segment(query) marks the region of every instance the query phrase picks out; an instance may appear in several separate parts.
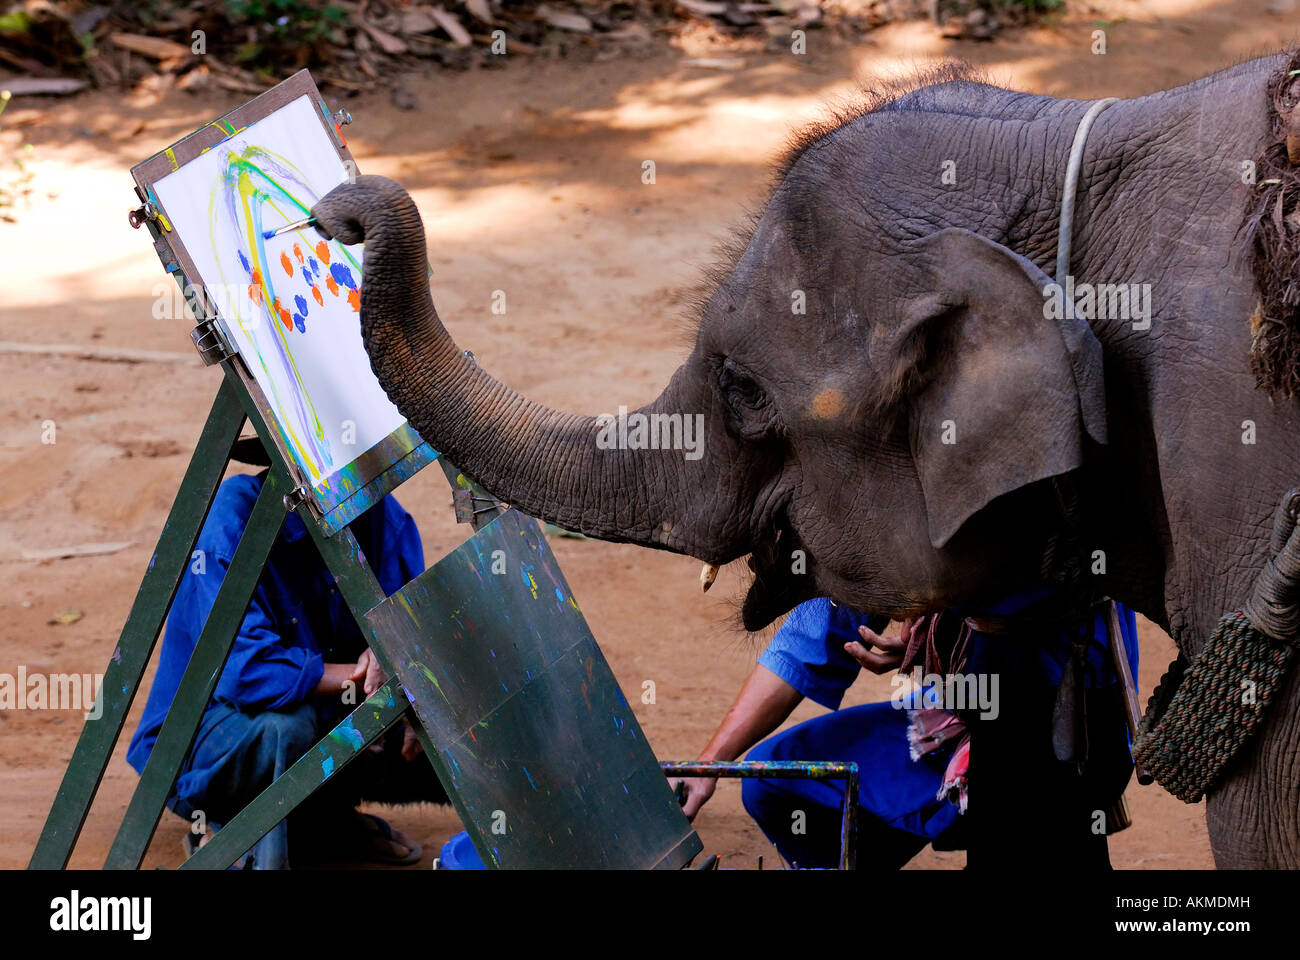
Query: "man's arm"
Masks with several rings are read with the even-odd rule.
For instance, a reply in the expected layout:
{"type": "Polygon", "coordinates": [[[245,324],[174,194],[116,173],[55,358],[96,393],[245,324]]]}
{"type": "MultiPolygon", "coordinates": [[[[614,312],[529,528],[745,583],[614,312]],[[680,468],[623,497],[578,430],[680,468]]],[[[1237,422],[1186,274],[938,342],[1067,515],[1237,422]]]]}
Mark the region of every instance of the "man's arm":
{"type": "MultiPolygon", "coordinates": [[[[804,698],[794,687],[761,664],[756,664],[721,723],[699,756],[700,761],[728,761],[737,759],[784,722],[804,698]]],[[[684,795],[683,812],[691,820],[716,789],[716,778],[685,778],[669,780],[675,790],[679,782],[683,785],[684,795]]]]}
{"type": "Polygon", "coordinates": [[[782,724],[804,698],[793,686],[761,664],[756,664],[718,728],[698,758],[702,761],[735,760],[782,724]]]}
{"type": "MultiPolygon", "coordinates": [[[[889,620],[820,600],[806,602],[794,610],[757,663],[723,720],[698,758],[702,761],[735,760],[780,726],[806,696],[833,711],[861,667],[881,675],[897,667],[906,645],[903,637],[885,638],[871,629],[870,623],[883,631],[889,620]]],[[[691,820],[716,790],[716,778],[673,778],[669,785],[684,789],[683,810],[691,820]]]]}
{"type": "MultiPolygon", "coordinates": [[[[367,671],[367,656],[370,652],[368,648],[357,663],[324,663],[321,677],[313,691],[314,694],[328,696],[341,695],[350,681],[355,684],[362,681],[367,671]]],[[[368,691],[367,696],[374,691],[368,691]]]]}

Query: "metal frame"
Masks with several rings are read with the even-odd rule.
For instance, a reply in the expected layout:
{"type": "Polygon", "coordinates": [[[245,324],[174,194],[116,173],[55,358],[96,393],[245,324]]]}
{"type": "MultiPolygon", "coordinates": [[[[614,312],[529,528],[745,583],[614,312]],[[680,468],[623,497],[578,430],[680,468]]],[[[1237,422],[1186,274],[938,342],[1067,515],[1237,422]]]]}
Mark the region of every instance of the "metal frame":
{"type": "Polygon", "coordinates": [[[859,792],[860,774],[858,764],[853,762],[799,761],[719,761],[673,762],[669,761],[659,764],[665,775],[672,777],[810,779],[817,780],[842,779],[846,781],[845,798],[841,821],[841,848],[839,870],[856,870],[857,820],[857,800],[859,792]]]}

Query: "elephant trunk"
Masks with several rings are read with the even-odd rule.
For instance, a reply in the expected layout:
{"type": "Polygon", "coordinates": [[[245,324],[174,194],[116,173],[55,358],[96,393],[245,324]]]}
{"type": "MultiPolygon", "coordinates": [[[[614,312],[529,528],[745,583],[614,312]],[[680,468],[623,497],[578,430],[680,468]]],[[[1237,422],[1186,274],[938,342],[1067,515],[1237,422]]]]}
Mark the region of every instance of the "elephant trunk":
{"type": "MultiPolygon", "coordinates": [[[[382,177],[365,176],[335,188],[311,210],[322,231],[346,244],[365,243],[360,314],[361,333],[376,377],[392,401],[423,438],[494,495],[536,517],[599,539],[633,542],[716,560],[720,546],[731,560],[739,551],[722,546],[696,524],[685,524],[688,472],[682,451],[615,448],[597,439],[611,435],[606,420],[563,413],[527,399],[486,373],[455,344],[439,320],[429,291],[425,234],[414,200],[397,184],[382,177]]],[[[662,396],[639,413],[681,412],[676,395],[681,378],[676,376],[662,396]]],[[[696,506],[696,517],[708,516],[696,506]]]]}

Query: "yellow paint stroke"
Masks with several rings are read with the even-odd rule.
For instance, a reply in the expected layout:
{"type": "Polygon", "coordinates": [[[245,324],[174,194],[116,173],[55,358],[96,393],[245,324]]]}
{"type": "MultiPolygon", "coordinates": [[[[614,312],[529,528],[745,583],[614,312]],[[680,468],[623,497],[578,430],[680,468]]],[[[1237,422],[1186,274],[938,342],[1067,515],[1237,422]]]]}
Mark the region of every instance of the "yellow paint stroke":
{"type": "Polygon", "coordinates": [[[418,668],[425,678],[431,682],[437,691],[447,703],[451,703],[443,691],[436,677],[428,667],[417,661],[413,661],[412,665],[418,668]]]}
{"type": "Polygon", "coordinates": [[[232,137],[246,129],[246,126],[235,129],[231,123],[220,120],[215,120],[206,125],[215,126],[225,134],[226,138],[232,137]]]}
{"type": "MultiPolygon", "coordinates": [[[[236,186],[242,208],[251,265],[257,262],[258,239],[252,208],[253,197],[258,192],[246,168],[259,169],[245,160],[240,165],[236,186]]],[[[308,447],[295,430],[292,423],[277,417],[282,429],[289,437],[290,441],[300,453],[299,460],[308,471],[313,483],[319,482],[322,475],[313,462],[314,458],[304,455],[308,447]]],[[[285,356],[298,383],[303,382],[288,341],[288,331],[284,330],[279,317],[271,317],[271,328],[283,344],[285,356]]],[[[305,408],[309,411],[312,421],[313,430],[319,438],[323,438],[325,432],[310,397],[304,392],[302,396],[305,408]]],[[[269,313],[274,299],[267,277],[259,276],[263,301],[269,313]]],[[[284,212],[267,196],[264,202],[283,216],[284,212]]],[[[241,324],[250,339],[254,339],[248,328],[241,320],[241,324]]]]}
{"type": "MultiPolygon", "coordinates": [[[[255,316],[235,318],[249,339],[256,342],[249,327],[274,309],[275,298],[270,295],[273,281],[269,270],[263,270],[259,253],[265,252],[254,226],[261,218],[252,215],[273,212],[289,222],[301,219],[309,209],[289,193],[284,197],[272,197],[272,192],[258,189],[254,177],[261,177],[276,190],[282,190],[275,179],[250,158],[268,157],[296,175],[299,183],[306,182],[302,173],[284,157],[277,157],[260,147],[250,145],[224,158],[225,170],[220,186],[209,196],[210,236],[216,248],[215,227],[223,219],[217,215],[217,206],[229,196],[229,187],[233,185],[239,200],[234,203],[242,212],[247,236],[244,242],[252,271],[251,295],[260,308],[255,316]]],[[[281,404],[285,409],[300,405],[301,418],[275,418],[287,443],[315,486],[322,482],[325,469],[332,468],[332,455],[325,455],[326,432],[311,397],[305,389],[298,392],[296,404],[281,404]],[[303,427],[315,437],[316,443],[304,443],[303,427]]],[[[300,386],[304,381],[289,344],[290,331],[282,328],[283,318],[269,315],[270,328],[279,340],[279,347],[286,370],[300,386]]],[[[324,247],[323,261],[330,262],[329,247],[313,232],[311,236],[299,231],[298,238],[307,246],[317,242],[317,253],[324,247]]],[[[350,262],[359,275],[361,267],[345,248],[337,254],[350,262]]],[[[215,123],[230,137],[240,132],[228,124],[215,123]]],[[[313,290],[313,296],[321,303],[320,292],[313,290]]],[[[260,358],[265,368],[268,361],[260,358]]]]}

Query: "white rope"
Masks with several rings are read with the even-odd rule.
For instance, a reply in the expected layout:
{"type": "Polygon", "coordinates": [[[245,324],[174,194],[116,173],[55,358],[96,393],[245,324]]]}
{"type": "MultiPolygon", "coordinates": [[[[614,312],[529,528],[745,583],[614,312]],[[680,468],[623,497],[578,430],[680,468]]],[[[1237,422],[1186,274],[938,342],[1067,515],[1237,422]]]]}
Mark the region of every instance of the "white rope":
{"type": "Polygon", "coordinates": [[[1081,119],[1077,128],[1069,157],[1062,201],[1055,281],[1064,290],[1069,269],[1071,254],[1075,194],[1081,166],[1083,152],[1090,129],[1097,116],[1108,107],[1117,102],[1119,98],[1107,98],[1095,102],[1081,119]]]}

